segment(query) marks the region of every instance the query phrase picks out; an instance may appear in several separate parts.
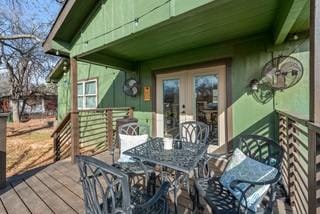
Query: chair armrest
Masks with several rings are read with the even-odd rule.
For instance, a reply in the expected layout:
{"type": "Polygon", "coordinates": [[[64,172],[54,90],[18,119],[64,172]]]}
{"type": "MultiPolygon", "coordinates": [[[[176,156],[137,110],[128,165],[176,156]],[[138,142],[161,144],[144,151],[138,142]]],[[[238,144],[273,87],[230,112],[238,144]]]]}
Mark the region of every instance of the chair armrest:
{"type": "Polygon", "coordinates": [[[209,166],[209,162],[214,159],[215,160],[220,160],[227,161],[228,155],[225,153],[206,153],[203,157],[199,164],[202,165],[202,175],[207,178],[210,177],[212,177],[211,172],[209,166]]]}
{"type": "Polygon", "coordinates": [[[231,189],[239,191],[241,194],[240,201],[239,199],[238,214],[240,211],[241,206],[244,206],[246,210],[247,208],[248,210],[247,203],[246,194],[249,189],[257,185],[261,185],[259,186],[266,185],[271,185],[276,183],[280,180],[281,176],[281,173],[278,171],[277,175],[272,179],[265,181],[261,182],[257,182],[242,180],[235,180],[231,182],[230,187],[231,189]],[[241,189],[238,185],[241,183],[244,183],[249,184],[245,189],[241,189]],[[245,204],[246,205],[242,205],[241,201],[244,200],[245,204]]]}
{"type": "Polygon", "coordinates": [[[280,179],[281,177],[281,173],[278,171],[277,175],[272,179],[266,181],[260,182],[258,180],[258,182],[243,180],[235,180],[231,182],[230,187],[233,188],[237,186],[237,185],[241,183],[245,183],[249,184],[253,186],[258,185],[269,185],[277,183],[280,179]]]}
{"type": "Polygon", "coordinates": [[[146,202],[145,203],[136,205],[135,208],[140,209],[147,209],[149,208],[158,202],[162,197],[166,197],[167,194],[170,186],[170,183],[168,182],[163,182],[158,191],[146,202]]]}
{"type": "Polygon", "coordinates": [[[213,159],[218,160],[224,160],[222,161],[228,160],[228,154],[226,153],[206,153],[205,157],[205,161],[208,162],[213,159]]]}

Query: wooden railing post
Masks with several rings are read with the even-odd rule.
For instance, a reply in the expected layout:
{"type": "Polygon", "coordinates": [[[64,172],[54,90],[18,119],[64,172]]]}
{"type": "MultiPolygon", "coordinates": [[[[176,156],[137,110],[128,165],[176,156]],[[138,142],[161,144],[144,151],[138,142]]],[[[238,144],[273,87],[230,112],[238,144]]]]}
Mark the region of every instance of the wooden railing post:
{"type": "Polygon", "coordinates": [[[286,161],[285,165],[287,166],[285,170],[286,170],[287,174],[286,180],[287,184],[286,182],[287,185],[285,186],[288,196],[290,196],[290,178],[289,173],[290,169],[289,164],[289,156],[290,152],[289,143],[289,120],[287,116],[283,115],[281,115],[283,119],[284,125],[283,123],[285,130],[284,129],[285,135],[285,139],[282,139],[286,141],[284,143],[283,141],[284,152],[286,157],[285,161],[286,161]]]}
{"type": "Polygon", "coordinates": [[[7,132],[6,134],[7,126],[7,118],[8,114],[6,113],[0,113],[0,188],[2,188],[6,187],[6,138],[7,132]]]}
{"type": "Polygon", "coordinates": [[[108,136],[107,134],[108,142],[108,148],[109,150],[112,149],[113,143],[113,114],[112,109],[108,109],[107,112],[107,132],[108,136]]]}
{"type": "Polygon", "coordinates": [[[316,173],[317,175],[316,166],[317,144],[317,142],[319,139],[319,135],[317,135],[316,131],[311,128],[309,128],[308,132],[309,136],[308,145],[308,213],[316,213],[317,211],[317,193],[316,195],[317,190],[316,173]]]}
{"type": "Polygon", "coordinates": [[[294,132],[293,127],[293,121],[291,121],[286,115],[287,131],[287,142],[288,146],[287,150],[288,164],[288,190],[290,202],[291,205],[294,206],[294,179],[294,168],[293,164],[294,162],[294,148],[293,143],[294,145],[293,132],[294,132]]]}
{"type": "Polygon", "coordinates": [[[56,133],[54,133],[53,138],[53,142],[54,156],[54,160],[55,162],[59,160],[60,160],[60,156],[59,152],[60,153],[58,149],[59,144],[58,139],[58,134],[56,133]]]}
{"type": "Polygon", "coordinates": [[[80,151],[79,146],[80,148],[79,141],[79,120],[78,109],[78,105],[77,98],[78,100],[77,85],[77,61],[73,58],[70,59],[71,80],[71,157],[72,163],[75,163],[75,159],[76,155],[78,155],[80,151]]]}

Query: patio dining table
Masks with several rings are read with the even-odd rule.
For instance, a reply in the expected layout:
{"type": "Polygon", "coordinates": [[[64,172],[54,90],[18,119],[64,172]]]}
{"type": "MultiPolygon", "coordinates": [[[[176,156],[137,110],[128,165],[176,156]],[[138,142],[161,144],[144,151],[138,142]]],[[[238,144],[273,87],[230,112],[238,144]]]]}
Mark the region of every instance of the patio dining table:
{"type": "MultiPolygon", "coordinates": [[[[144,161],[160,165],[160,166],[170,168],[176,171],[176,175],[182,174],[193,177],[193,173],[197,166],[199,162],[205,154],[209,145],[191,143],[177,140],[173,140],[173,146],[171,150],[164,149],[164,145],[163,138],[152,138],[145,143],[130,149],[124,152],[125,155],[129,155],[134,158],[144,161]],[[180,144],[180,147],[177,145],[180,144]]],[[[175,211],[177,214],[177,202],[176,193],[179,186],[179,180],[180,179],[176,178],[173,184],[174,190],[174,201],[175,211]]]]}

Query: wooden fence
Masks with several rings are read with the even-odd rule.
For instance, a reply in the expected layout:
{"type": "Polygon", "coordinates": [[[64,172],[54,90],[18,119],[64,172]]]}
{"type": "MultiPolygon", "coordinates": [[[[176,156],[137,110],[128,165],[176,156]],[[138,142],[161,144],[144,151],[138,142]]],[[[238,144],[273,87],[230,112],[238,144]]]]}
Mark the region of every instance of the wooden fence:
{"type": "Polygon", "coordinates": [[[284,112],[278,111],[279,127],[279,142],[284,149],[285,153],[282,167],[283,179],[284,185],[290,200],[290,204],[295,213],[299,213],[303,214],[308,213],[320,213],[320,136],[320,126],[309,122],[308,119],[302,118],[288,114],[284,112]]]}
{"type": "MultiPolygon", "coordinates": [[[[116,120],[127,117],[133,117],[133,109],[128,107],[124,107],[122,108],[109,108],[86,110],[81,110],[78,112],[79,118],[79,140],[80,154],[85,155],[94,155],[107,150],[112,144],[114,140],[116,125],[116,120]]],[[[54,152],[56,161],[62,159],[66,158],[70,156],[71,146],[71,129],[70,112],[61,122],[52,135],[54,139],[54,152]]]]}

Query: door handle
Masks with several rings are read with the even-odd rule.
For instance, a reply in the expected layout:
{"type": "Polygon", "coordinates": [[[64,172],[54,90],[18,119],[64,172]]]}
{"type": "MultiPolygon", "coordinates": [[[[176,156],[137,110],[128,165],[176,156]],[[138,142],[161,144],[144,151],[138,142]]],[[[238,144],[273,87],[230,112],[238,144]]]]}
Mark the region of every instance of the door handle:
{"type": "Polygon", "coordinates": [[[186,113],[184,109],[181,113],[181,114],[185,114],[186,113]]]}

